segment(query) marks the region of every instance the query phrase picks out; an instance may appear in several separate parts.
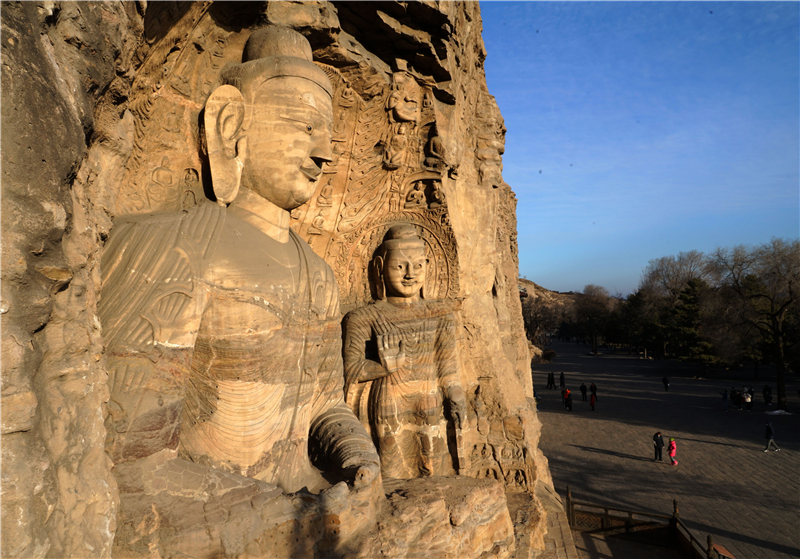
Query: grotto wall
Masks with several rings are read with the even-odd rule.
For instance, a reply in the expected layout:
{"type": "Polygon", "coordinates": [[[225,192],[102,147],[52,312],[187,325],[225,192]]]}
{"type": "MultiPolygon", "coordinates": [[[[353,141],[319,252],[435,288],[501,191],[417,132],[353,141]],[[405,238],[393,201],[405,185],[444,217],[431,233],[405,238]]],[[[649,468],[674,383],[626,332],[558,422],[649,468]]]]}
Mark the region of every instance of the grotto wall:
{"type": "MultiPolygon", "coordinates": [[[[427,507],[465,526],[464,502],[505,510],[504,495],[528,495],[528,499],[509,499],[515,534],[508,540],[501,513],[471,521],[482,528],[452,545],[454,553],[485,530],[487,542],[503,542],[506,556],[540,547],[545,517],[534,496],[536,484],[551,484],[546,460],[538,449],[539,434],[518,290],[515,196],[501,175],[505,127],[486,85],[479,4],[475,2],[136,2],[3,2],[2,17],[2,555],[10,557],[110,556],[119,524],[120,490],[106,448],[110,396],[104,326],[97,316],[102,284],[101,255],[114,225],[121,217],[190,210],[213,195],[200,123],[207,98],[220,85],[223,68],[239,61],[252,30],[271,24],[296,29],[310,41],[314,63],[326,73],[332,86],[332,155],[310,200],[291,212],[291,228],[329,265],[337,281],[342,315],[374,299],[373,258],[387,231],[399,222],[413,225],[429,254],[425,298],[446,301],[454,319],[454,341],[459,381],[465,393],[466,421],[456,443],[460,454],[446,474],[480,478],[479,485],[455,489],[445,481],[419,480],[402,490],[387,482],[389,518],[422,518],[419,498],[442,494],[427,507]]],[[[397,556],[413,551],[426,529],[456,539],[455,533],[420,522],[410,524],[384,522],[370,545],[393,545],[397,556]]],[[[139,536],[144,550],[160,549],[149,524],[139,536]]],[[[362,544],[363,557],[379,551],[362,544]]]]}

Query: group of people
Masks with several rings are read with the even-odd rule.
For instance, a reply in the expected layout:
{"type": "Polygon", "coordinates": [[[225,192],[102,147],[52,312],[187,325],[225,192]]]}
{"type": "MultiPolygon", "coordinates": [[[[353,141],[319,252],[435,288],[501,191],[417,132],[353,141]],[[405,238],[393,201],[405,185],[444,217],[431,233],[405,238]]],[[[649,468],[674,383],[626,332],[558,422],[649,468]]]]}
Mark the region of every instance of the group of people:
{"type": "MultiPolygon", "coordinates": [[[[588,401],[592,411],[595,411],[595,407],[597,399],[597,388],[594,382],[587,388],[586,383],[581,383],[580,390],[582,397],[582,401],[588,401]],[[587,389],[591,393],[587,399],[587,389]]],[[[572,411],[572,391],[566,387],[565,380],[565,376],[563,372],[560,373],[559,383],[561,390],[562,398],[562,402],[564,406],[568,411],[572,411]]],[[[548,373],[547,388],[552,389],[556,388],[554,372],[548,373]]]]}
{"type": "MultiPolygon", "coordinates": [[[[745,409],[751,411],[755,400],[754,389],[751,387],[742,386],[741,391],[735,387],[731,387],[730,392],[730,399],[739,410],[745,409]]],[[[764,402],[767,406],[772,406],[772,390],[769,385],[765,385],[762,391],[764,402]]],[[[723,402],[724,410],[728,410],[729,391],[726,389],[721,392],[723,402]]]]}
{"type": "MultiPolygon", "coordinates": [[[[654,461],[662,461],[662,450],[665,445],[661,432],[656,432],[653,437],[654,453],[654,461]]],[[[677,446],[675,438],[671,437],[669,440],[669,444],[667,449],[668,455],[670,458],[670,465],[673,466],[678,465],[678,461],[675,457],[677,452],[677,446]]]]}

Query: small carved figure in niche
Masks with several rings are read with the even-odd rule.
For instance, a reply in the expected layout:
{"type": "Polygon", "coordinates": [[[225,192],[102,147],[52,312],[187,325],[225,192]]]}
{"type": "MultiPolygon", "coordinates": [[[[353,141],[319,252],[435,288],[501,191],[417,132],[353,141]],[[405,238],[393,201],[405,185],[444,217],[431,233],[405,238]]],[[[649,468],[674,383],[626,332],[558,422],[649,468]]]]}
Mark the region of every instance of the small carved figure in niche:
{"type": "Polygon", "coordinates": [[[342,148],[340,146],[337,142],[333,144],[331,159],[323,165],[323,172],[327,174],[336,172],[338,166],[342,148]]]}
{"type": "Polygon", "coordinates": [[[311,507],[341,502],[367,516],[374,498],[383,498],[378,455],[366,430],[343,400],[340,313],[336,280],[332,269],[289,227],[290,213],[313,196],[325,162],[331,159],[332,86],[326,74],[312,62],[310,43],[296,31],[268,26],[252,33],[245,47],[243,63],[229,66],[205,105],[204,138],[215,202],[205,200],[188,211],[116,218],[104,250],[102,298],[98,311],[107,345],[110,395],[106,451],[121,479],[118,533],[130,534],[158,509],[162,528],[154,537],[165,556],[177,556],[182,541],[193,540],[192,557],[218,557],[224,554],[219,525],[200,516],[199,524],[183,524],[186,510],[195,505],[200,494],[206,511],[242,511],[240,519],[254,530],[236,543],[259,557],[271,554],[259,544],[260,529],[294,505],[281,492],[332,491],[311,507]]]}
{"type": "Polygon", "coordinates": [[[424,94],[423,103],[423,108],[427,109],[431,108],[433,104],[430,92],[425,91],[427,92],[424,94]]]}
{"type": "Polygon", "coordinates": [[[345,86],[341,93],[339,101],[339,106],[346,108],[352,107],[355,103],[355,92],[352,88],[349,82],[345,82],[345,86]]]}
{"type": "Polygon", "coordinates": [[[321,235],[323,232],[324,220],[323,211],[320,211],[316,217],[312,221],[311,225],[309,226],[308,233],[312,235],[321,235]]]}
{"type": "Polygon", "coordinates": [[[162,158],[161,165],[152,171],[150,176],[151,180],[147,186],[147,197],[151,206],[163,207],[162,206],[174,204],[177,196],[181,196],[181,192],[176,192],[175,185],[175,177],[173,171],[169,168],[170,164],[170,159],[166,156],[162,158]]]}
{"type": "Polygon", "coordinates": [[[183,179],[180,184],[180,191],[182,194],[180,209],[187,210],[196,205],[199,195],[202,194],[202,187],[199,181],[199,172],[193,168],[185,168],[183,179]]]}
{"type": "Polygon", "coordinates": [[[399,211],[400,201],[401,196],[399,190],[392,190],[391,192],[389,204],[390,206],[390,212],[395,212],[399,211]]]}
{"type": "Polygon", "coordinates": [[[434,135],[430,139],[426,147],[426,157],[423,164],[426,169],[441,171],[445,168],[445,151],[444,144],[440,136],[434,132],[434,135]]]}
{"type": "Polygon", "coordinates": [[[441,181],[437,180],[433,180],[433,185],[432,200],[430,204],[430,208],[434,209],[446,206],[446,200],[444,190],[443,190],[441,181]]]}
{"type": "Polygon", "coordinates": [[[331,184],[331,179],[328,179],[325,185],[321,191],[317,199],[317,205],[321,207],[330,207],[332,204],[331,197],[333,192],[333,188],[331,184]]]}
{"type": "Polygon", "coordinates": [[[383,160],[384,167],[389,170],[395,170],[402,166],[405,158],[408,141],[406,124],[401,124],[397,134],[393,135],[384,153],[383,160]]]}
{"type": "Polygon", "coordinates": [[[408,82],[414,78],[403,72],[401,73],[395,73],[393,83],[391,87],[392,91],[387,99],[386,108],[389,112],[390,122],[417,122],[418,103],[411,92],[408,89],[408,82]]]}
{"type": "Polygon", "coordinates": [[[339,120],[334,124],[332,129],[333,133],[332,137],[333,141],[338,142],[342,142],[346,141],[347,123],[343,120],[339,120]]]}
{"type": "Polygon", "coordinates": [[[345,318],[344,360],[346,402],[359,410],[368,397],[367,416],[360,419],[368,422],[381,457],[381,470],[385,477],[406,478],[465,471],[467,467],[461,434],[466,427],[466,398],[460,383],[456,354],[454,316],[446,301],[427,301],[423,298],[427,264],[425,244],[411,224],[401,224],[389,229],[373,260],[374,286],[378,299],[371,304],[350,312],[345,318]],[[457,443],[453,453],[448,447],[447,419],[455,430],[457,443]]]}
{"type": "Polygon", "coordinates": [[[424,183],[421,181],[417,181],[414,185],[413,189],[408,193],[404,207],[408,209],[420,208],[421,207],[426,207],[426,202],[424,190],[424,183]]]}

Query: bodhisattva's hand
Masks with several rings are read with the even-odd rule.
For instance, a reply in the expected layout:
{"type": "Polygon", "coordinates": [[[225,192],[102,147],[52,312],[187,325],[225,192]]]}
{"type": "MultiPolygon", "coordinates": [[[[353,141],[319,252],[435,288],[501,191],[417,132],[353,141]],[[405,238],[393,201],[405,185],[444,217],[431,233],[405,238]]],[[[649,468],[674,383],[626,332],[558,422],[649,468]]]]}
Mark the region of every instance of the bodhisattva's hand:
{"type": "Polygon", "coordinates": [[[466,398],[463,389],[457,385],[452,385],[448,391],[448,398],[450,417],[454,424],[456,429],[462,430],[467,424],[467,411],[466,398]]]}
{"type": "Polygon", "coordinates": [[[392,333],[382,335],[378,336],[377,341],[380,360],[383,367],[389,373],[393,373],[405,366],[406,360],[406,356],[403,347],[404,342],[400,334],[392,333]]]}

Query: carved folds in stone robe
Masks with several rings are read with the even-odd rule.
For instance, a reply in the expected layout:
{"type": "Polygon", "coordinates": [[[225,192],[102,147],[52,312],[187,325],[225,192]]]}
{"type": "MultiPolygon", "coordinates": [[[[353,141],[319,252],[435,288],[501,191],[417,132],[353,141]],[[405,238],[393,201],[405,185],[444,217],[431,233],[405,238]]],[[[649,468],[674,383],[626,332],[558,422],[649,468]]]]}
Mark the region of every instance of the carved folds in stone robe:
{"type": "Polygon", "coordinates": [[[106,329],[112,392],[108,449],[115,462],[137,459],[165,449],[178,449],[181,457],[219,469],[267,481],[289,492],[326,485],[309,460],[308,446],[336,470],[350,469],[375,451],[361,425],[342,401],[341,345],[337,288],[330,268],[293,232],[283,245],[248,223],[256,217],[234,205],[227,209],[208,202],[182,214],[164,214],[118,222],[104,253],[105,273],[101,318],[106,329]]]}
{"type": "Polygon", "coordinates": [[[458,373],[453,306],[452,301],[426,301],[421,296],[427,264],[424,245],[412,225],[402,224],[390,228],[373,262],[380,286],[377,290],[379,300],[348,313],[344,321],[345,339],[344,351],[346,400],[369,427],[381,458],[381,470],[384,477],[401,478],[452,474],[465,468],[461,430],[465,425],[466,404],[458,373]],[[447,439],[453,439],[455,449],[450,450],[447,439]]]}

